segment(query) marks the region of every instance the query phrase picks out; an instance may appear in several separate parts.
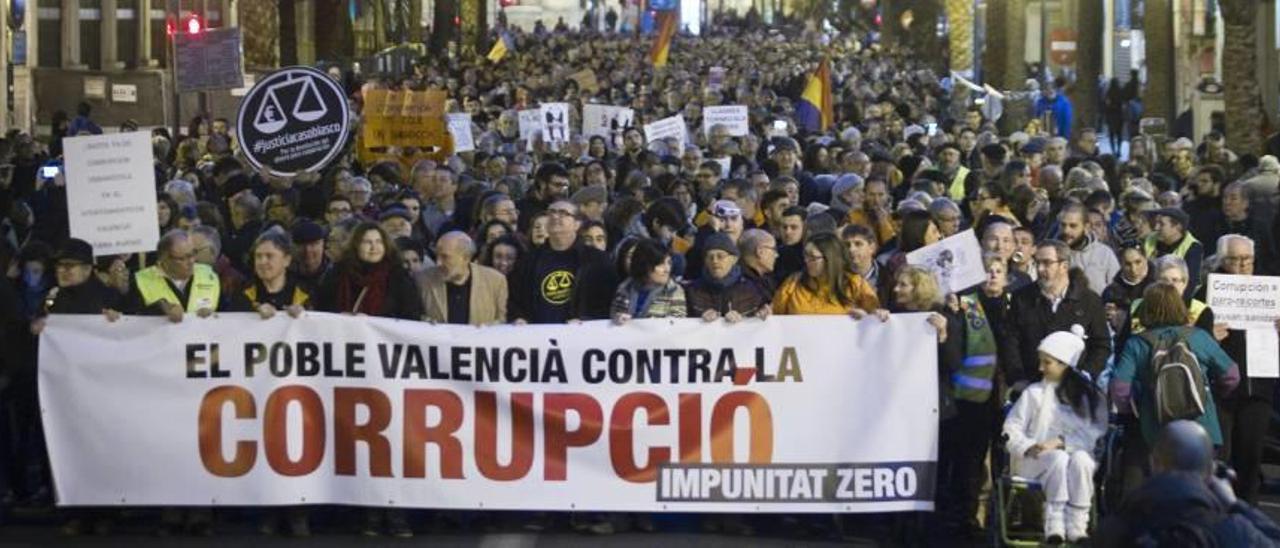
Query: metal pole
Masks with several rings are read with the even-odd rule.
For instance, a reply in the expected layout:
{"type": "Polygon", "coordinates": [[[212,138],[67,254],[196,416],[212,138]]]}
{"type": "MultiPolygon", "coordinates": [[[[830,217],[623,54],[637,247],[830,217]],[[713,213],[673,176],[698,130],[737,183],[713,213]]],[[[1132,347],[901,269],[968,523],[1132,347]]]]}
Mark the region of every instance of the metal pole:
{"type": "Polygon", "coordinates": [[[1047,31],[1048,25],[1047,0],[1041,0],[1040,5],[1040,42],[1041,74],[1037,75],[1037,79],[1046,78],[1051,72],[1049,68],[1049,61],[1047,55],[1047,50],[1048,38],[1047,31]]]}
{"type": "Polygon", "coordinates": [[[181,96],[178,90],[178,72],[176,66],[177,49],[176,44],[176,36],[180,29],[180,15],[181,9],[180,0],[168,0],[167,5],[167,16],[173,23],[174,34],[168,35],[168,25],[166,25],[166,32],[169,43],[169,64],[171,72],[171,95],[173,103],[172,140],[175,150],[180,137],[181,123],[181,96]]]}

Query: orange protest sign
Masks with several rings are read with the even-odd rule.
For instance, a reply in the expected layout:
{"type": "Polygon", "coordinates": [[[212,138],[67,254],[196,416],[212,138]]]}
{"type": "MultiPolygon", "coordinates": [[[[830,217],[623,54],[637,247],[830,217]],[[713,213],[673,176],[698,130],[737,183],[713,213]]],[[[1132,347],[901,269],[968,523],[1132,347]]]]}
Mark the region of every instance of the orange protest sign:
{"type": "Polygon", "coordinates": [[[403,91],[371,90],[365,94],[365,115],[363,132],[364,146],[370,148],[397,147],[410,147],[422,149],[444,150],[446,156],[451,149],[451,141],[444,118],[444,104],[447,94],[442,91],[403,91]]]}

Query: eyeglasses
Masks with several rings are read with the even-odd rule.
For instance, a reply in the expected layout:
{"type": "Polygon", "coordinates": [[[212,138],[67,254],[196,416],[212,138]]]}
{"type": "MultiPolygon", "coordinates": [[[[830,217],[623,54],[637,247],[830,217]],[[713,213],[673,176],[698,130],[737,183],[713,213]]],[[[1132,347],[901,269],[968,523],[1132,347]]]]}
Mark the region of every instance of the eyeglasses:
{"type": "Polygon", "coordinates": [[[1228,264],[1243,265],[1252,265],[1255,261],[1255,256],[1228,256],[1223,258],[1223,262],[1228,264]]]}
{"type": "Polygon", "coordinates": [[[825,260],[825,257],[822,255],[812,255],[806,254],[803,260],[807,263],[814,263],[819,262],[825,260]]]}

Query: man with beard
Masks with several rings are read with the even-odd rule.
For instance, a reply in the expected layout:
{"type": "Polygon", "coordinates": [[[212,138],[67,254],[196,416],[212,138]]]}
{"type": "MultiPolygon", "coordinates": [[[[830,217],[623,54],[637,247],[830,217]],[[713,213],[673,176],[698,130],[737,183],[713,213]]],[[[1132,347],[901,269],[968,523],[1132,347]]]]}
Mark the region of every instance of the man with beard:
{"type": "Polygon", "coordinates": [[[1070,203],[1063,208],[1059,214],[1059,237],[1070,249],[1069,259],[1071,268],[1079,268],[1085,273],[1090,291],[1100,295],[1119,271],[1120,267],[1113,250],[1098,240],[1088,231],[1086,222],[1087,216],[1085,207],[1077,203],[1070,203]]]}

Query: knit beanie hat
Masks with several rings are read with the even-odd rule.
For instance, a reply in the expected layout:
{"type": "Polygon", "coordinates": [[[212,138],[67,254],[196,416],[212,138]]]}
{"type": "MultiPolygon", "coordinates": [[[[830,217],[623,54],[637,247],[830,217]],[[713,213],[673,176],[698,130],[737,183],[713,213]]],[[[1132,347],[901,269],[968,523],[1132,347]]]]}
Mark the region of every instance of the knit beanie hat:
{"type": "Polygon", "coordinates": [[[1084,328],[1078,324],[1074,324],[1070,331],[1058,331],[1050,334],[1044,338],[1038,346],[1038,350],[1058,360],[1072,368],[1076,367],[1085,348],[1084,335],[1084,328]]]}

